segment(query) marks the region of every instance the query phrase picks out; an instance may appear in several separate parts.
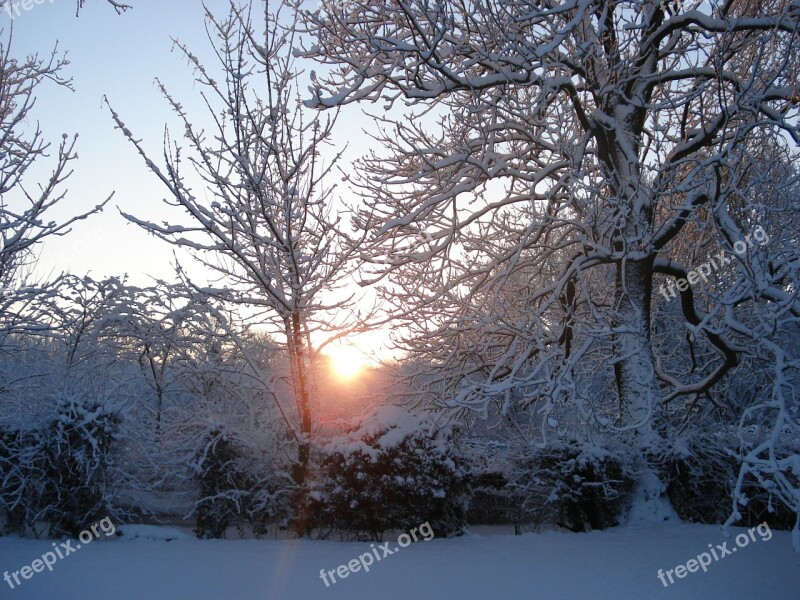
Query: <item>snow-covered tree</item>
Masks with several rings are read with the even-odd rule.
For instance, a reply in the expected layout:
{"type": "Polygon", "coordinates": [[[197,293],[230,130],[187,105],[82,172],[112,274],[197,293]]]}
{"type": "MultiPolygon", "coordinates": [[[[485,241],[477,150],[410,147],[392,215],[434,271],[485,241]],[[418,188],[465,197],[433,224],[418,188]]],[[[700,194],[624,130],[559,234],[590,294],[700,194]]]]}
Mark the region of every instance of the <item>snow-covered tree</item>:
{"type": "Polygon", "coordinates": [[[286,516],[291,479],[282,444],[286,437],[276,399],[283,371],[275,357],[275,344],[262,333],[252,333],[213,300],[182,285],[159,282],[152,288],[136,288],[117,278],[96,281],[89,277],[66,276],[61,280],[57,296],[43,305],[48,318],[42,331],[10,334],[0,349],[0,514],[8,530],[36,534],[44,523],[55,534],[94,518],[102,506],[118,515],[129,512],[178,515],[186,518],[202,514],[204,535],[218,534],[233,517],[260,533],[286,516]],[[227,452],[216,452],[218,442],[235,450],[237,477],[217,477],[227,452]]]}
{"type": "Polygon", "coordinates": [[[58,221],[53,220],[53,215],[64,202],[68,192],[66,185],[76,159],[77,135],[63,134],[57,145],[47,139],[35,120],[34,104],[41,85],[50,82],[59,87],[71,88],[70,80],[62,73],[68,61],[55,50],[43,57],[35,54],[22,59],[15,57],[12,51],[12,35],[0,29],[0,162],[0,332],[7,334],[14,331],[41,327],[36,301],[53,293],[53,285],[32,280],[30,270],[36,258],[36,249],[46,237],[66,235],[73,223],[101,210],[110,197],[89,211],[58,221]],[[47,159],[53,163],[46,179],[35,181],[33,175],[44,169],[47,159]]]}
{"type": "MultiPolygon", "coordinates": [[[[797,199],[767,208],[757,190],[769,164],[763,149],[778,146],[790,162],[798,155],[799,6],[793,1],[539,1],[353,0],[306,13],[306,27],[315,36],[305,54],[328,67],[312,82],[309,106],[324,108],[351,102],[382,102],[390,112],[379,118],[381,151],[367,155],[353,180],[365,199],[356,223],[371,235],[363,253],[376,264],[371,280],[387,279],[414,350],[435,368],[428,381],[445,381],[440,366],[452,367],[448,397],[453,405],[484,409],[491,400],[535,406],[540,437],[565,424],[553,414],[571,404],[574,422],[616,429],[636,450],[640,498],[653,500],[664,491],[645,459],[664,446],[654,417],[678,398],[689,404],[703,401],[749,347],[770,356],[771,386],[747,412],[771,421],[771,433],[746,443],[744,472],[756,473],[799,516],[800,495],[795,452],[781,443],[798,435],[800,414],[790,390],[799,364],[774,333],[798,324],[797,254],[783,241],[763,245],[771,226],[796,214],[797,199]],[[655,351],[652,307],[659,283],[680,286],[673,298],[682,332],[712,348],[707,361],[686,372],[672,371],[655,351]],[[677,259],[696,243],[715,258],[702,279],[697,266],[677,259]],[[702,302],[698,291],[710,281],[702,302]]],[[[786,198],[797,188],[795,175],[772,186],[786,198]]]]}
{"type": "MultiPolygon", "coordinates": [[[[317,348],[312,347],[312,336],[323,330],[338,338],[357,326],[346,309],[348,301],[332,300],[326,294],[337,288],[344,275],[349,256],[342,243],[345,239],[332,208],[334,190],[328,179],[338,154],[325,161],[323,154],[336,118],[303,111],[295,84],[299,73],[291,53],[296,33],[284,26],[295,10],[289,4],[275,8],[257,1],[258,19],[248,9],[232,7],[228,16],[220,20],[207,11],[208,34],[219,60],[218,70],[203,64],[185,45],[175,42],[195,72],[213,132],[209,132],[160,84],[161,89],[182,124],[187,150],[168,136],[165,147],[166,166],[159,167],[112,109],[113,119],[170,192],[169,203],[184,209],[190,220],[159,224],[125,213],[126,218],[165,240],[189,250],[196,259],[219,277],[214,287],[203,290],[222,299],[251,307],[258,312],[256,319],[283,337],[291,366],[296,412],[289,425],[298,447],[294,478],[300,489],[306,478],[312,429],[312,370],[317,348]]],[[[298,518],[298,531],[303,531],[303,518],[298,518]]]]}

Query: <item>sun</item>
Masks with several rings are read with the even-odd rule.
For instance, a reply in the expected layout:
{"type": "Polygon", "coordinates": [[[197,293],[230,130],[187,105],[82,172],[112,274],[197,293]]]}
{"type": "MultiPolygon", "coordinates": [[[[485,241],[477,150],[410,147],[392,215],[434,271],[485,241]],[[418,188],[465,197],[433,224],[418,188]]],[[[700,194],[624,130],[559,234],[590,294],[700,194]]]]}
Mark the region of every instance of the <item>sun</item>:
{"type": "Polygon", "coordinates": [[[366,366],[368,361],[362,352],[352,346],[340,346],[332,348],[328,353],[329,361],[333,373],[341,380],[349,380],[353,379],[362,373],[366,366]]]}

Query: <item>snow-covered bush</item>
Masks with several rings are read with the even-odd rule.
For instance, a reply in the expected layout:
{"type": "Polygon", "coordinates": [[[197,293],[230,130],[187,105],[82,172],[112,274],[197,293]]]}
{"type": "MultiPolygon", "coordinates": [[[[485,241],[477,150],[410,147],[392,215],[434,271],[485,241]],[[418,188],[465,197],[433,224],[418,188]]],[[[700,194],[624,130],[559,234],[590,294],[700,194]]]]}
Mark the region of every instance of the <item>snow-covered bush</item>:
{"type": "Polygon", "coordinates": [[[538,525],[553,523],[574,531],[586,531],[611,527],[619,524],[629,503],[630,494],[634,486],[634,480],[621,453],[614,453],[594,445],[579,447],[575,445],[555,444],[551,447],[537,450],[517,462],[518,471],[511,484],[511,493],[518,501],[518,520],[538,525]]]}
{"type": "Polygon", "coordinates": [[[41,450],[39,433],[35,431],[8,430],[0,432],[0,508],[2,508],[3,526],[2,533],[14,533],[22,535],[33,530],[38,509],[38,497],[37,490],[42,478],[44,459],[44,454],[41,450]]]}
{"type": "MultiPolygon", "coordinates": [[[[720,436],[678,443],[664,465],[664,479],[667,483],[667,493],[672,506],[683,521],[712,524],[723,524],[730,517],[733,492],[741,466],[741,460],[725,447],[724,438],[720,436]]],[[[797,516],[766,489],[752,478],[747,478],[742,487],[743,503],[738,504],[738,511],[741,516],[738,525],[750,527],[766,521],[772,529],[792,529],[797,516]]]]}
{"type": "Polygon", "coordinates": [[[457,431],[449,424],[439,424],[434,419],[413,414],[402,408],[385,406],[379,408],[348,433],[332,441],[322,449],[320,480],[311,485],[312,513],[315,517],[315,526],[349,533],[360,539],[381,539],[382,533],[388,530],[406,530],[428,521],[437,536],[449,536],[460,532],[464,529],[469,490],[465,461],[456,444],[457,431]]]}
{"type": "Polygon", "coordinates": [[[199,496],[196,506],[197,523],[195,531],[199,538],[221,538],[230,523],[244,514],[244,506],[250,493],[251,483],[247,475],[241,471],[239,463],[242,456],[241,450],[219,429],[214,429],[208,435],[204,446],[195,463],[199,485],[199,496]]]}
{"type": "Polygon", "coordinates": [[[5,510],[5,530],[21,534],[38,533],[37,525],[46,525],[49,535],[55,537],[66,536],[75,537],[87,526],[105,517],[117,514],[112,492],[115,455],[115,439],[120,423],[120,415],[116,411],[97,401],[79,397],[68,396],[60,399],[56,407],[56,415],[42,426],[31,431],[9,430],[2,433],[0,447],[0,500],[5,510]]]}
{"type": "Polygon", "coordinates": [[[219,426],[211,429],[205,437],[203,443],[192,464],[199,485],[198,496],[194,509],[196,516],[196,535],[203,539],[224,537],[226,529],[231,525],[236,524],[242,534],[244,525],[249,524],[254,535],[261,535],[267,532],[269,525],[285,517],[287,489],[277,486],[277,476],[266,462],[253,455],[253,451],[239,440],[225,427],[219,426]]]}
{"type": "Polygon", "coordinates": [[[42,489],[41,508],[37,518],[48,523],[51,535],[56,537],[64,535],[76,537],[86,526],[116,513],[113,500],[113,477],[112,472],[115,462],[115,439],[121,422],[120,413],[100,402],[80,397],[65,397],[60,400],[55,419],[47,427],[42,445],[46,458],[42,489]]]}

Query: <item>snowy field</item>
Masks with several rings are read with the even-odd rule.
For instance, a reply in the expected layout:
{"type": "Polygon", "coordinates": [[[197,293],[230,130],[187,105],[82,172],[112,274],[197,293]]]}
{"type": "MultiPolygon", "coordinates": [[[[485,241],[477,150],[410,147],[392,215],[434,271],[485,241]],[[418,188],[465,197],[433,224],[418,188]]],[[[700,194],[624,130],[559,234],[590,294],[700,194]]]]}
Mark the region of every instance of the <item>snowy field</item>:
{"type": "MultiPolygon", "coordinates": [[[[774,532],[769,541],[754,534],[745,546],[711,563],[706,572],[687,573],[666,589],[657,576],[658,569],[671,570],[708,550],[710,544],[736,548],[736,535],[747,530],[733,529],[729,538],[716,526],[666,525],[658,527],[617,529],[586,534],[552,532],[519,536],[474,534],[455,539],[418,541],[374,563],[368,573],[360,569],[326,588],[319,570],[331,570],[371,551],[370,544],[323,541],[228,540],[198,541],[185,534],[171,541],[148,539],[175,530],[148,528],[128,531],[123,539],[97,540],[55,563],[52,572],[35,573],[13,590],[4,582],[0,598],[47,600],[137,600],[394,599],[478,599],[639,600],[669,598],[676,600],[725,599],[794,600],[800,593],[800,555],[792,550],[789,532],[774,532]]],[[[4,538],[0,540],[0,568],[15,572],[52,549],[52,541],[4,538]]],[[[393,537],[388,550],[398,546],[393,537]]]]}

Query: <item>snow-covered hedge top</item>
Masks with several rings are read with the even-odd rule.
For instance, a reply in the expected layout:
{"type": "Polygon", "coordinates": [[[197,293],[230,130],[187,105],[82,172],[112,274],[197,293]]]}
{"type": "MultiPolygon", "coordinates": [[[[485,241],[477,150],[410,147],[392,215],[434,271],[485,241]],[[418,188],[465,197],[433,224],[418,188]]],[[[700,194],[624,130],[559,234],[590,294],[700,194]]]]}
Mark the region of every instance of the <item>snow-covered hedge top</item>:
{"type": "Polygon", "coordinates": [[[442,423],[432,417],[411,412],[404,408],[395,406],[382,406],[359,421],[352,430],[331,440],[322,450],[329,454],[337,453],[346,454],[360,452],[374,458],[382,451],[392,450],[400,445],[406,438],[423,437],[429,440],[434,450],[444,453],[448,450],[448,439],[452,433],[452,427],[449,422],[442,423]]]}

